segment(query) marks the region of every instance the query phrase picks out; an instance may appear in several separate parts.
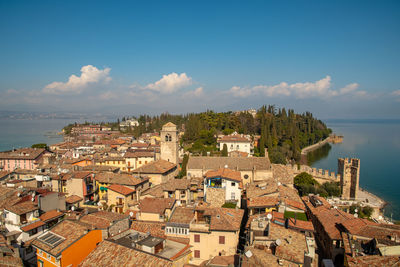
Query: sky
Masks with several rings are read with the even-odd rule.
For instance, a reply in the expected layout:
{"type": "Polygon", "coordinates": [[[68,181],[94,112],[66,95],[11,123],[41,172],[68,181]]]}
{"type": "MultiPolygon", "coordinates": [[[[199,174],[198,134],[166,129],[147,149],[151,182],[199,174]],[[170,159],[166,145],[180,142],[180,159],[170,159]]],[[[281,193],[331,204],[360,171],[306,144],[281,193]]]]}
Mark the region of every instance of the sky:
{"type": "Polygon", "coordinates": [[[243,110],[268,105],[291,108],[300,113],[309,111],[319,118],[383,118],[400,119],[400,1],[203,1],[0,1],[0,110],[32,112],[78,112],[126,115],[199,112],[209,109],[217,111],[243,110]]]}

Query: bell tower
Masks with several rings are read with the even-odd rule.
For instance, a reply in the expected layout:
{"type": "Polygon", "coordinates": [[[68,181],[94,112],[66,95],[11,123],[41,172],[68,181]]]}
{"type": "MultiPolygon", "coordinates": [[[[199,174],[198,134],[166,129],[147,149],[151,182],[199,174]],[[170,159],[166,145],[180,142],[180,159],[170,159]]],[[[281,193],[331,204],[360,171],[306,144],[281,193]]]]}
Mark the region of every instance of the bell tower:
{"type": "Polygon", "coordinates": [[[168,161],[175,164],[178,164],[178,151],[179,147],[178,142],[178,134],[177,127],[174,123],[169,122],[164,125],[163,126],[160,134],[161,142],[161,159],[164,160],[168,161]]]}

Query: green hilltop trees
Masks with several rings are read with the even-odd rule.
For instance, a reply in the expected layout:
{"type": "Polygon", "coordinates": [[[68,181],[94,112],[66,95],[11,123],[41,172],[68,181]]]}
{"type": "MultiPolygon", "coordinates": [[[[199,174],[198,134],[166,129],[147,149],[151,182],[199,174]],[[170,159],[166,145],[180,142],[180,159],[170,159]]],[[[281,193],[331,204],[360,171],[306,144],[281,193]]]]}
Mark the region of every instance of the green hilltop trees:
{"type": "MultiPolygon", "coordinates": [[[[285,164],[288,160],[299,161],[300,157],[301,149],[324,139],[329,136],[331,130],[321,121],[313,117],[312,113],[308,112],[301,114],[296,114],[293,109],[277,108],[273,105],[265,106],[264,104],[257,112],[255,116],[246,111],[240,112],[216,112],[209,110],[199,113],[191,113],[183,115],[174,115],[167,113],[155,116],[142,115],[137,118],[139,126],[124,130],[122,131],[138,137],[143,133],[150,132],[159,132],[165,123],[171,122],[177,125],[178,128],[185,132],[182,138],[182,144],[184,148],[192,153],[199,154],[205,154],[209,152],[212,154],[219,154],[216,146],[218,134],[230,134],[235,131],[241,134],[255,135],[260,136],[259,142],[259,146],[255,148],[255,156],[265,156],[265,148],[267,148],[271,162],[285,164]]],[[[117,123],[107,123],[114,130],[118,130],[117,123]]],[[[73,125],[69,125],[63,129],[68,133],[73,125]]]]}

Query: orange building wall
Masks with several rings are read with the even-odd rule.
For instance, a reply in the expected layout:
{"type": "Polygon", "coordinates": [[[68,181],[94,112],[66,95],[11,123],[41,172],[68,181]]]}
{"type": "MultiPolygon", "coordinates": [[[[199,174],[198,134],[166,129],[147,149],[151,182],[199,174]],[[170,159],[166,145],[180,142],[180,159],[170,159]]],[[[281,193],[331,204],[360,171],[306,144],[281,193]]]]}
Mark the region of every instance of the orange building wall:
{"type": "Polygon", "coordinates": [[[101,230],[92,230],[87,234],[62,252],[61,257],[61,266],[69,266],[74,267],[78,265],[87,255],[95,249],[98,243],[102,241],[102,234],[101,230]]]}
{"type": "Polygon", "coordinates": [[[39,255],[38,250],[37,251],[37,266],[41,266],[39,265],[39,261],[40,259],[43,263],[43,267],[52,267],[57,266],[55,262],[55,259],[52,255],[50,259],[47,259],[47,253],[43,252],[42,251],[42,255],[39,255]]]}

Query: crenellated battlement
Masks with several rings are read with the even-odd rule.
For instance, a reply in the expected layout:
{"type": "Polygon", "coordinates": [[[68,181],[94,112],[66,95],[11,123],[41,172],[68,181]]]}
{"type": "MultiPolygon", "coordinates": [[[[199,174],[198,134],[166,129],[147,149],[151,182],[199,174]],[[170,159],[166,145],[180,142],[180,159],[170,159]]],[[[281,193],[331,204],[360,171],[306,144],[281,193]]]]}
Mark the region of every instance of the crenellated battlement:
{"type": "Polygon", "coordinates": [[[338,182],[340,181],[340,175],[335,173],[328,170],[318,169],[305,165],[290,165],[290,164],[286,166],[296,175],[300,173],[305,172],[311,175],[320,183],[333,181],[338,182]]]}

